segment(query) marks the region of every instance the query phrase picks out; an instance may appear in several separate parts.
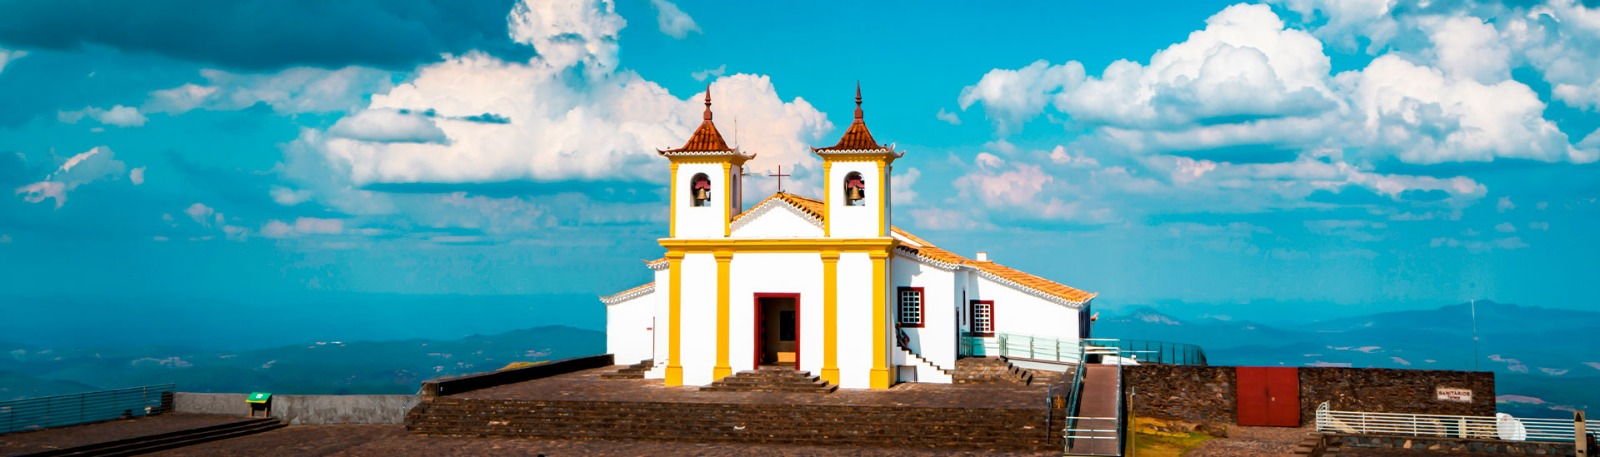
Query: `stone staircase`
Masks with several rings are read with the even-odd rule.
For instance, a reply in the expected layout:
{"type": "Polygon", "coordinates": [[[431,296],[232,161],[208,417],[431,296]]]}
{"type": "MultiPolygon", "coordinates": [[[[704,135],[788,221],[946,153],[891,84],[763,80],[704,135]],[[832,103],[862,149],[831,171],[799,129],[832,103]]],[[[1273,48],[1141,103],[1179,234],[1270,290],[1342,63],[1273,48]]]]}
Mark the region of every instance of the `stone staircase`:
{"type": "Polygon", "coordinates": [[[621,441],[649,441],[885,447],[900,449],[947,449],[977,451],[1060,451],[1059,431],[1046,430],[1041,409],[962,408],[914,407],[891,405],[764,403],[742,404],[461,399],[442,396],[414,407],[407,416],[407,430],[422,435],[621,441]]]}
{"type": "Polygon", "coordinates": [[[744,392],[831,393],[839,387],[806,372],[783,367],[762,367],[756,370],[742,371],[700,388],[701,391],[744,392]]]}
{"type": "Polygon", "coordinates": [[[939,366],[924,358],[904,345],[897,344],[897,348],[901,353],[901,357],[918,371],[916,380],[919,382],[941,382],[954,383],[954,372],[939,366]]]}
{"type": "Polygon", "coordinates": [[[646,360],[639,363],[628,366],[611,373],[605,373],[600,376],[606,379],[643,379],[647,371],[651,370],[654,366],[654,360],[646,360]]]}
{"type": "Polygon", "coordinates": [[[965,357],[957,360],[953,375],[955,383],[1005,383],[1021,385],[1030,385],[1034,378],[1034,374],[1030,371],[1014,366],[1003,358],[977,357],[965,357]]]}

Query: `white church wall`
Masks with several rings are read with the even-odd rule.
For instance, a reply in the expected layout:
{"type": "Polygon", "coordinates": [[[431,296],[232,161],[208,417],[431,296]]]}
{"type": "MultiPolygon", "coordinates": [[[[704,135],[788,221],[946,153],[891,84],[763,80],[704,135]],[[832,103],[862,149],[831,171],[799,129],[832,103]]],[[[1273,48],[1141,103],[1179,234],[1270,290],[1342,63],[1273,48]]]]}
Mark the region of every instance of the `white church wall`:
{"type": "Polygon", "coordinates": [[[897,256],[893,258],[893,286],[890,291],[890,313],[898,323],[899,287],[918,287],[923,289],[923,326],[919,328],[913,327],[900,327],[902,331],[907,334],[912,351],[940,367],[953,368],[956,356],[957,315],[956,276],[954,272],[942,270],[911,259],[897,256]]]}
{"type": "Polygon", "coordinates": [[[841,253],[838,265],[838,287],[839,291],[838,310],[838,361],[840,372],[840,386],[844,388],[870,388],[870,371],[873,358],[873,294],[872,265],[870,257],[866,253],[854,252],[841,253]]]}
{"type": "Polygon", "coordinates": [[[777,200],[773,200],[762,207],[752,209],[751,213],[740,219],[732,233],[733,238],[822,238],[823,230],[806,216],[804,216],[788,204],[777,200]]]}
{"type": "Polygon", "coordinates": [[[680,265],[682,269],[680,305],[682,329],[679,333],[681,365],[683,369],[683,381],[685,385],[706,385],[713,381],[712,375],[716,354],[717,288],[716,261],[711,253],[690,253],[685,255],[680,265]]]}
{"type": "Polygon", "coordinates": [[[720,163],[701,164],[693,163],[683,163],[678,166],[676,181],[676,193],[672,196],[677,213],[675,217],[676,231],[673,235],[678,238],[725,238],[725,221],[730,217],[727,211],[730,195],[726,195],[730,189],[724,181],[727,177],[720,163]],[[711,188],[710,206],[693,207],[691,186],[693,177],[699,173],[705,173],[710,180],[711,188]]]}
{"type": "Polygon", "coordinates": [[[646,379],[663,379],[665,375],[665,368],[668,364],[670,334],[669,309],[671,292],[669,270],[663,269],[654,272],[655,278],[655,290],[651,295],[650,306],[652,306],[655,325],[653,350],[655,363],[651,370],[645,373],[646,379]]]}
{"type": "Polygon", "coordinates": [[[653,292],[640,295],[627,300],[606,306],[606,338],[607,352],[613,354],[616,365],[631,365],[652,358],[653,323],[655,294],[653,292]]]}
{"type": "Polygon", "coordinates": [[[799,294],[798,305],[799,354],[802,369],[818,374],[823,363],[822,266],[820,255],[816,253],[735,253],[730,265],[730,313],[729,338],[730,364],[735,372],[755,368],[755,293],[799,294]]]}
{"type": "Polygon", "coordinates": [[[859,238],[878,237],[882,236],[878,219],[880,213],[879,196],[873,194],[887,187],[878,182],[879,176],[876,162],[832,162],[825,185],[825,190],[829,195],[830,207],[828,217],[832,237],[859,238]],[[845,178],[851,171],[860,173],[865,183],[867,194],[862,206],[847,206],[843,187],[845,178]]]}
{"type": "Polygon", "coordinates": [[[974,273],[975,281],[978,287],[978,294],[969,298],[981,300],[993,300],[995,334],[1002,333],[1059,339],[1063,341],[1075,341],[1079,340],[1078,329],[1078,310],[1074,309],[1031,295],[1006,284],[1002,284],[974,273]]]}

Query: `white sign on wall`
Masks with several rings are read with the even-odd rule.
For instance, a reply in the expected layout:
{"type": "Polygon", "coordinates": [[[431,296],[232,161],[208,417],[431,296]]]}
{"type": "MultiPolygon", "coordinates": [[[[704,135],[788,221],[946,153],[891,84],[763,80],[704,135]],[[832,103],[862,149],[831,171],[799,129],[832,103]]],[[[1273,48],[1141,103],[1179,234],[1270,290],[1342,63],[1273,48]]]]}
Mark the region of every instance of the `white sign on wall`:
{"type": "Polygon", "coordinates": [[[1446,401],[1468,403],[1472,402],[1472,389],[1445,387],[1436,387],[1436,398],[1441,401],[1446,401]]]}

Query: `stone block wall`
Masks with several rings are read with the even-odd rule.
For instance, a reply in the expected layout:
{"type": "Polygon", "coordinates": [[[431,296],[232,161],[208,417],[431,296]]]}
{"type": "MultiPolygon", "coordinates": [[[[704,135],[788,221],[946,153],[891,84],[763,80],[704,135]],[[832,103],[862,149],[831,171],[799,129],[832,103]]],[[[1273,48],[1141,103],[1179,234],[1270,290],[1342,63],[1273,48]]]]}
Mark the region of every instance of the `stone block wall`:
{"type": "Polygon", "coordinates": [[[1236,418],[1236,396],[1235,379],[1236,371],[1234,367],[1216,366],[1141,365],[1124,367],[1124,373],[1128,386],[1134,389],[1133,405],[1137,416],[1154,417],[1201,422],[1213,422],[1234,423],[1236,418]]]}
{"type": "MultiPolygon", "coordinates": [[[[1299,367],[1300,403],[1302,423],[1314,423],[1314,409],[1326,400],[1334,410],[1450,415],[1493,416],[1495,412],[1493,373],[1484,372],[1314,367],[1299,367]],[[1437,400],[1436,387],[1464,388],[1472,390],[1472,402],[1467,403],[1437,400]]],[[[1128,387],[1135,389],[1134,408],[1137,415],[1196,421],[1236,423],[1236,366],[1216,366],[1140,365],[1124,367],[1128,387]]]]}
{"type": "Polygon", "coordinates": [[[1492,416],[1496,413],[1494,393],[1495,389],[1494,376],[1489,372],[1322,367],[1318,368],[1299,368],[1302,422],[1309,424],[1314,422],[1314,410],[1323,401],[1329,402],[1331,409],[1349,411],[1474,416],[1492,416]],[[1436,387],[1464,388],[1472,390],[1472,401],[1468,403],[1437,400],[1436,387]]]}
{"type": "Polygon", "coordinates": [[[1574,455],[1576,447],[1572,443],[1488,440],[1455,438],[1359,435],[1326,435],[1324,439],[1330,448],[1339,448],[1338,455],[1361,455],[1367,453],[1381,454],[1383,450],[1405,449],[1446,455],[1462,453],[1470,453],[1474,455],[1492,454],[1569,456],[1574,455]]]}
{"type": "MultiPolygon", "coordinates": [[[[417,396],[407,395],[274,395],[271,400],[271,417],[282,419],[292,425],[355,424],[404,424],[405,414],[420,401],[417,396]]],[[[244,401],[247,395],[242,393],[193,393],[179,392],[174,396],[175,412],[182,413],[246,415],[249,409],[244,401]]]]}

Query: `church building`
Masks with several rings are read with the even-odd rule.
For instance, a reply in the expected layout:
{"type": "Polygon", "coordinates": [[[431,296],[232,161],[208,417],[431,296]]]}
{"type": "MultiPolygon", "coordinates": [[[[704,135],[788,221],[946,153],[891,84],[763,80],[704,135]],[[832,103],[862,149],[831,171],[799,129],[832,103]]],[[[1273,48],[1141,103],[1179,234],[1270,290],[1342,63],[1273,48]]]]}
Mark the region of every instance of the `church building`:
{"type": "Polygon", "coordinates": [[[853,121],[836,145],[812,149],[822,162],[823,184],[813,198],[780,191],[745,210],[740,206],[743,164],[755,157],[729,147],[714,125],[708,89],[703,122],[682,147],[657,151],[670,162],[670,235],[659,240],[666,256],[646,263],[656,281],[602,298],[607,314],[607,348],[619,365],[654,360],[646,378],[662,379],[667,386],[706,385],[740,371],[772,366],[808,371],[842,388],[886,389],[898,382],[952,383],[950,372],[957,358],[981,354],[980,347],[994,347],[1003,335],[1027,336],[1075,343],[1089,335],[1091,293],[1000,265],[981,252],[970,258],[948,251],[892,225],[892,164],[905,154],[875,141],[864,122],[858,86],[853,121]]]}

